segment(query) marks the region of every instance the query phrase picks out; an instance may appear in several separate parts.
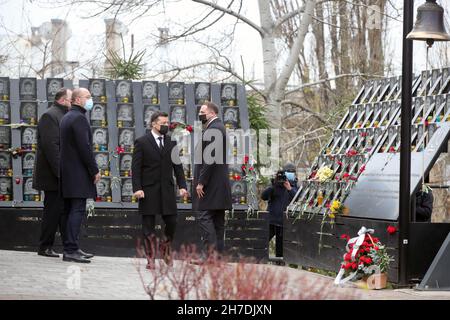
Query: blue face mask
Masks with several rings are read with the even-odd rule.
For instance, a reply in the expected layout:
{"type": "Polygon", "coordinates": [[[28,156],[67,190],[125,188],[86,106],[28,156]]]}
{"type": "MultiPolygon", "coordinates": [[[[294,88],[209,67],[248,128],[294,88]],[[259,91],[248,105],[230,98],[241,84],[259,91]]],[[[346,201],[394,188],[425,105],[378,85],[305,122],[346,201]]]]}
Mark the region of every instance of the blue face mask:
{"type": "Polygon", "coordinates": [[[90,99],[87,100],[85,105],[84,108],[89,111],[92,110],[94,103],[93,105],[93,101],[91,97],[90,99]]]}
{"type": "Polygon", "coordinates": [[[295,181],[295,173],[291,172],[286,172],[285,174],[287,179],[290,181],[295,181]]]}

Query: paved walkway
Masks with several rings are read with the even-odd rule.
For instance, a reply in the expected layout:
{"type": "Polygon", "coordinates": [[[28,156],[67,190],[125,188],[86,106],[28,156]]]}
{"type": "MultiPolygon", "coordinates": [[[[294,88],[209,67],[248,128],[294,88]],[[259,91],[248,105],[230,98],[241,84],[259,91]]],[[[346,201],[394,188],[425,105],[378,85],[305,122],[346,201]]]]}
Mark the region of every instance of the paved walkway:
{"type": "MultiPolygon", "coordinates": [[[[120,299],[132,300],[149,299],[137,270],[137,265],[141,265],[142,274],[146,284],[151,283],[151,273],[144,269],[146,260],[142,259],[103,257],[94,257],[91,264],[77,264],[65,262],[61,259],[42,257],[30,252],[8,251],[0,250],[0,299],[99,299],[103,300],[120,299]]],[[[333,279],[301,270],[271,265],[259,265],[263,268],[273,268],[278,271],[288,271],[291,287],[299,283],[296,278],[307,279],[313,283],[322,282],[330,289],[334,291],[337,295],[350,296],[361,299],[401,300],[420,299],[450,299],[450,292],[423,292],[410,289],[388,290],[369,290],[342,288],[335,288],[332,283],[333,279]]],[[[158,298],[165,299],[164,295],[158,298]]]]}

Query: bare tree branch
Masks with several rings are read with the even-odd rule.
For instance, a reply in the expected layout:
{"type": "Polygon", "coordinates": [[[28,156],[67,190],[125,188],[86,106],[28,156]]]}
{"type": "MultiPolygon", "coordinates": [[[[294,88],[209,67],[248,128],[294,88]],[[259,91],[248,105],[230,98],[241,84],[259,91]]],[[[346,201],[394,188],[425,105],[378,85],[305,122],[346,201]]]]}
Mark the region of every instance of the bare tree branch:
{"type": "Polygon", "coordinates": [[[194,2],[203,4],[211,7],[217,10],[224,12],[237,18],[243,22],[247,24],[254,29],[259,32],[262,37],[265,35],[265,31],[259,26],[255,23],[246,17],[230,9],[222,7],[214,3],[204,0],[191,0],[194,2]]]}

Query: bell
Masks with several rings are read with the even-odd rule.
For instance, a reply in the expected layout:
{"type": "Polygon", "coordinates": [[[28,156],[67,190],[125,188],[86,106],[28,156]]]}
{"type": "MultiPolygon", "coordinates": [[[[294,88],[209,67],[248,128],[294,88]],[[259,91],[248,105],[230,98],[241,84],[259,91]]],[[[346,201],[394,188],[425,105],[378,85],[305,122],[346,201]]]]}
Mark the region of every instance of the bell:
{"type": "Polygon", "coordinates": [[[415,40],[419,40],[426,41],[429,47],[433,46],[434,41],[450,41],[450,35],[446,31],[444,25],[444,10],[441,6],[436,3],[436,0],[427,0],[425,4],[419,6],[417,14],[417,19],[414,26],[413,30],[407,35],[407,39],[415,40]]]}

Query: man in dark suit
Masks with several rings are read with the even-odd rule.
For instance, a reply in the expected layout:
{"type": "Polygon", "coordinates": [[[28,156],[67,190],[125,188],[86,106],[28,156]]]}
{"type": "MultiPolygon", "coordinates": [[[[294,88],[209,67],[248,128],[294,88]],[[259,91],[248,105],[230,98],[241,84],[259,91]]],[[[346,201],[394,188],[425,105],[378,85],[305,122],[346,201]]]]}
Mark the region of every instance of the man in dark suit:
{"type": "Polygon", "coordinates": [[[61,139],[60,174],[60,185],[65,207],[65,212],[68,216],[67,221],[63,260],[85,263],[89,263],[92,255],[84,252],[79,248],[79,237],[82,221],[86,214],[86,198],[96,198],[96,189],[95,185],[100,179],[99,170],[96,163],[92,149],[92,135],[90,126],[85,114],[87,110],[92,110],[93,104],[90,92],[84,88],[74,89],[72,96],[72,106],[70,110],[63,118],[60,125],[61,139]]]}
{"type": "Polygon", "coordinates": [[[44,207],[42,219],[38,253],[40,255],[50,257],[60,257],[52,249],[54,242],[55,236],[58,226],[61,234],[61,238],[64,239],[65,231],[64,202],[58,190],[60,150],[60,124],[61,120],[68,110],[71,104],[72,91],[62,87],[56,94],[54,104],[43,114],[38,123],[37,130],[37,148],[34,167],[33,180],[33,189],[41,191],[44,191],[44,207]]]}
{"type": "Polygon", "coordinates": [[[201,106],[199,113],[199,117],[203,124],[204,128],[202,135],[201,154],[201,160],[196,152],[194,183],[196,190],[194,200],[194,209],[201,211],[199,218],[199,223],[202,234],[202,238],[205,250],[216,250],[221,254],[224,249],[224,238],[225,210],[232,209],[232,204],[231,189],[229,179],[229,170],[226,161],[226,131],[222,121],[218,118],[219,108],[213,102],[208,102],[201,106]],[[215,147],[205,150],[211,144],[215,147]]]}
{"type": "Polygon", "coordinates": [[[164,232],[165,240],[163,244],[164,254],[164,261],[170,264],[170,244],[173,239],[176,227],[177,211],[175,188],[173,178],[174,172],[180,191],[181,198],[188,195],[182,164],[178,156],[178,148],[175,142],[167,135],[169,122],[168,115],[165,113],[157,111],[152,116],[150,120],[151,131],[136,140],[132,160],[132,179],[134,196],[139,200],[139,211],[142,215],[142,222],[144,241],[147,250],[148,262],[147,268],[151,269],[154,268],[155,248],[155,238],[154,234],[155,224],[155,215],[161,214],[165,224],[164,232]]]}

